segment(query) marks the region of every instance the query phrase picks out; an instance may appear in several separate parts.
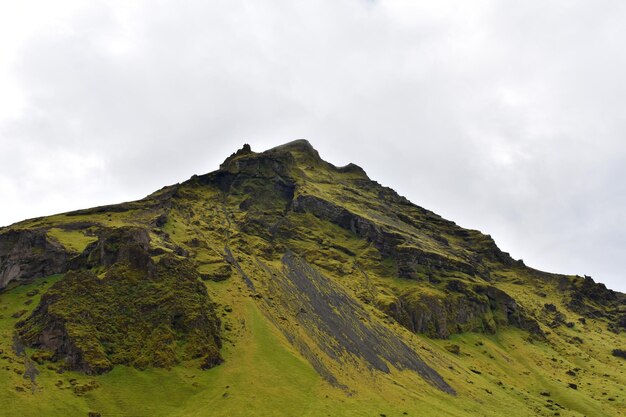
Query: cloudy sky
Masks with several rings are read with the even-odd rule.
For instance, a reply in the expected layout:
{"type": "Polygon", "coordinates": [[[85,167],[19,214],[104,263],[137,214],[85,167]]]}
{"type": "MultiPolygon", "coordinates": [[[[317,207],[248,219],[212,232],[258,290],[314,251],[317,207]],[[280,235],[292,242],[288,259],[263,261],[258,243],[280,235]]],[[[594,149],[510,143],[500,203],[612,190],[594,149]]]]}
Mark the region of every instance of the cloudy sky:
{"type": "Polygon", "coordinates": [[[491,234],[503,250],[535,267],[554,272],[587,274],[615,289],[626,291],[626,69],[626,2],[606,0],[447,1],[343,0],[285,1],[39,1],[0,2],[0,226],[27,218],[140,198],[161,187],[216,169],[223,159],[246,142],[259,151],[298,138],[308,138],[326,160],[340,166],[352,161],[363,167],[372,178],[461,225],[491,234]]]}

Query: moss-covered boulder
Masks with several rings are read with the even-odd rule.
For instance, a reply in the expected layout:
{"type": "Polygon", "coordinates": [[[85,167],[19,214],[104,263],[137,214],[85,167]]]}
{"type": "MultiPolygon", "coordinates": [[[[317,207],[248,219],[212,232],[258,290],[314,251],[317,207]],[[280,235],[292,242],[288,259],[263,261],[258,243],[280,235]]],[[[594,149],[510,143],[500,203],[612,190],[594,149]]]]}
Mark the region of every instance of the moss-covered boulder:
{"type": "Polygon", "coordinates": [[[196,271],[189,261],[167,254],[160,261],[145,268],[138,268],[129,262],[116,263],[100,277],[90,270],[70,271],[44,294],[39,305],[30,316],[17,325],[18,336],[29,346],[54,352],[54,360],[66,362],[67,368],[93,374],[109,371],[116,363],[143,368],[150,366],[167,368],[183,360],[196,359],[204,369],[221,363],[219,328],[220,324],[206,290],[196,271]]]}

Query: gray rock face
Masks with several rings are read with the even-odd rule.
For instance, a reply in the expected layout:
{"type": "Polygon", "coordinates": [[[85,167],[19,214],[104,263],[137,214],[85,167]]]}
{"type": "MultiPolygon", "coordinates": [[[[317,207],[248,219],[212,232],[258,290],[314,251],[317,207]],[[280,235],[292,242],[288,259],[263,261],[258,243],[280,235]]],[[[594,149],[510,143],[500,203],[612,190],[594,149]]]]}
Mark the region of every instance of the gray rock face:
{"type": "Polygon", "coordinates": [[[6,287],[13,280],[24,280],[66,272],[68,254],[62,245],[48,238],[44,230],[10,230],[0,235],[0,290],[6,287]]]}
{"type": "Polygon", "coordinates": [[[85,268],[89,269],[98,266],[108,267],[118,262],[125,262],[136,268],[142,269],[146,269],[150,262],[150,258],[148,251],[150,248],[150,239],[149,235],[145,229],[137,227],[123,227],[114,229],[103,229],[100,233],[99,240],[88,245],[82,253],[70,262],[70,268],[73,269],[85,268]]]}
{"type": "Polygon", "coordinates": [[[398,268],[398,276],[402,278],[417,279],[431,269],[439,269],[459,271],[472,275],[479,273],[474,266],[466,262],[453,260],[435,253],[426,251],[414,246],[406,245],[406,237],[396,231],[382,225],[377,224],[332,203],[310,195],[300,195],[294,199],[292,209],[296,212],[308,212],[319,218],[330,221],[345,229],[350,230],[357,235],[368,240],[373,243],[383,256],[389,256],[395,260],[398,268]]]}
{"type": "Polygon", "coordinates": [[[440,269],[454,271],[459,271],[471,275],[475,275],[479,273],[473,265],[460,261],[456,261],[433,252],[428,252],[416,247],[408,246],[396,246],[393,256],[396,260],[398,271],[398,276],[404,278],[417,279],[427,271],[433,269],[440,269]]]}
{"type": "Polygon", "coordinates": [[[450,281],[448,285],[449,295],[445,297],[408,292],[399,296],[395,301],[386,305],[380,306],[386,313],[393,317],[403,326],[416,333],[424,334],[432,338],[447,339],[450,335],[465,332],[478,332],[490,334],[494,334],[499,327],[512,326],[528,331],[541,339],[545,336],[538,323],[531,317],[517,304],[515,300],[503,291],[488,285],[474,285],[470,287],[459,281],[450,281]]]}
{"type": "Polygon", "coordinates": [[[310,195],[300,195],[293,200],[292,208],[294,212],[310,213],[321,219],[330,221],[345,229],[350,230],[360,237],[365,238],[373,243],[378,250],[384,255],[392,255],[397,245],[403,242],[402,236],[397,236],[368,220],[330,202],[310,195]]]}
{"type": "Polygon", "coordinates": [[[432,338],[447,339],[451,334],[460,333],[464,331],[479,331],[489,333],[495,333],[495,324],[490,316],[488,305],[476,303],[469,303],[465,297],[453,298],[441,298],[424,295],[417,298],[402,296],[397,298],[395,302],[380,307],[405,327],[415,333],[424,334],[432,338]]]}

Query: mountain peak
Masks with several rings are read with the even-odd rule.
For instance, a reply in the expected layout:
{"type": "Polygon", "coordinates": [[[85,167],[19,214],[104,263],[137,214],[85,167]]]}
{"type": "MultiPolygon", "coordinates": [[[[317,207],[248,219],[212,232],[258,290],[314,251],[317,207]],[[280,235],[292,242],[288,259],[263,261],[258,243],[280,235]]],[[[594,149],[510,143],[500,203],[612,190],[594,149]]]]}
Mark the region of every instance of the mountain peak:
{"type": "Polygon", "coordinates": [[[338,173],[349,174],[364,179],[369,179],[365,171],[356,164],[350,163],[344,166],[336,166],[326,161],[320,157],[319,153],[307,139],[297,139],[261,152],[253,152],[249,144],[244,144],[243,147],[232,154],[220,165],[220,171],[240,172],[243,167],[247,167],[254,166],[253,170],[258,170],[261,165],[275,170],[277,161],[282,161],[284,167],[287,167],[296,165],[305,170],[309,170],[316,168],[332,173],[338,173]]]}
{"type": "Polygon", "coordinates": [[[279,155],[289,155],[294,158],[296,162],[309,165],[316,165],[324,162],[317,151],[307,139],[298,139],[272,148],[262,153],[262,155],[274,156],[279,155]]]}
{"type": "Polygon", "coordinates": [[[232,154],[219,166],[221,170],[230,169],[235,161],[242,159],[261,157],[262,158],[266,156],[276,157],[278,155],[289,155],[297,161],[321,162],[322,160],[318,153],[308,140],[304,139],[298,139],[272,148],[259,153],[253,152],[249,144],[244,144],[243,147],[232,154]]]}
{"type": "Polygon", "coordinates": [[[224,161],[220,166],[220,169],[223,169],[228,166],[230,162],[237,158],[241,156],[252,154],[254,153],[251,149],[250,145],[248,144],[244,144],[242,148],[233,153],[227,158],[224,161]]]}
{"type": "Polygon", "coordinates": [[[307,139],[298,139],[275,147],[270,149],[265,152],[285,151],[292,152],[299,152],[307,154],[316,155],[319,159],[319,154],[307,139]]]}

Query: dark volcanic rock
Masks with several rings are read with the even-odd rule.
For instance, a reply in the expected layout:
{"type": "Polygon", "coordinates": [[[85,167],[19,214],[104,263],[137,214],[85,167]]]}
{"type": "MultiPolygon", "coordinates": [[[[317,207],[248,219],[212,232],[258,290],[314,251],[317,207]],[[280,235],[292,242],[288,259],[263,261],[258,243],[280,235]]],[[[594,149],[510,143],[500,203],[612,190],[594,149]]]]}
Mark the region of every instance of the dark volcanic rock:
{"type": "Polygon", "coordinates": [[[224,168],[229,166],[230,162],[234,160],[236,158],[243,155],[248,155],[253,153],[249,144],[244,144],[242,148],[232,154],[220,165],[220,169],[224,169],[224,168]]]}
{"type": "Polygon", "coordinates": [[[565,290],[569,290],[569,299],[567,302],[567,307],[577,313],[589,318],[602,318],[608,320],[608,329],[614,333],[618,333],[626,329],[626,295],[614,291],[609,289],[603,284],[597,283],[589,276],[585,276],[584,278],[576,277],[571,281],[567,281],[564,286],[565,290]]]}
{"type": "Polygon", "coordinates": [[[6,287],[9,282],[16,280],[25,280],[66,272],[68,254],[62,245],[47,237],[45,230],[10,230],[0,235],[0,290],[6,287]]]}
{"type": "Polygon", "coordinates": [[[137,227],[122,227],[113,229],[103,229],[100,233],[98,240],[88,245],[82,253],[71,261],[71,269],[76,269],[85,268],[89,269],[98,266],[107,267],[119,262],[129,263],[132,266],[139,269],[146,269],[151,263],[150,256],[148,252],[150,245],[150,238],[148,233],[145,229],[137,227]]]}
{"type": "Polygon", "coordinates": [[[476,293],[487,296],[490,308],[496,318],[496,323],[503,325],[511,325],[527,331],[536,336],[544,338],[545,336],[537,321],[533,318],[510,296],[502,290],[492,286],[486,285],[478,285],[474,287],[476,293]]]}
{"type": "Polygon", "coordinates": [[[441,296],[430,294],[422,294],[418,290],[406,291],[393,301],[378,306],[405,327],[414,332],[424,334],[433,338],[447,339],[450,335],[469,331],[493,334],[498,328],[511,325],[526,330],[539,337],[545,337],[537,321],[532,318],[505,292],[489,285],[469,285],[460,281],[452,280],[446,286],[452,292],[446,296],[441,296]]]}
{"type": "Polygon", "coordinates": [[[454,260],[442,255],[424,250],[414,246],[408,245],[398,245],[395,249],[394,257],[395,257],[398,269],[398,275],[403,278],[418,279],[428,274],[428,272],[434,269],[463,272],[469,275],[476,275],[478,272],[476,268],[468,263],[454,260]]]}
{"type": "Polygon", "coordinates": [[[355,214],[342,207],[339,207],[328,201],[309,195],[299,195],[294,199],[292,208],[295,212],[310,213],[321,219],[330,221],[372,242],[379,251],[385,255],[391,255],[395,250],[396,246],[402,243],[405,239],[400,235],[396,235],[392,233],[384,231],[380,226],[369,220],[355,214]]]}
{"type": "Polygon", "coordinates": [[[309,195],[298,195],[293,202],[292,209],[296,212],[310,213],[321,219],[330,221],[373,243],[383,256],[389,256],[396,260],[398,267],[398,276],[405,278],[418,278],[418,271],[424,272],[421,267],[460,270],[470,273],[474,272],[473,268],[469,265],[461,263],[455,264],[447,258],[406,245],[406,237],[399,233],[356,214],[325,200],[309,195]]]}
{"type": "Polygon", "coordinates": [[[619,296],[615,291],[609,290],[604,284],[596,283],[590,276],[585,276],[584,278],[575,280],[572,285],[571,299],[567,306],[574,311],[591,317],[598,316],[602,316],[602,312],[592,304],[603,307],[612,306],[618,301],[619,296]]]}

